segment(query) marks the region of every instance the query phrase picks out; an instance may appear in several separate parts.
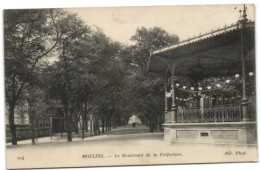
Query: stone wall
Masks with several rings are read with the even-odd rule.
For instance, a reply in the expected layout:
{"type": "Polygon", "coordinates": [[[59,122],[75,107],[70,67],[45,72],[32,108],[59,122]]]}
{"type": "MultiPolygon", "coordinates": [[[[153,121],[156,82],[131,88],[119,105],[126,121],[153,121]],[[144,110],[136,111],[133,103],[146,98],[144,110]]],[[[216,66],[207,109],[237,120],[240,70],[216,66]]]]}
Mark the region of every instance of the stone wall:
{"type": "Polygon", "coordinates": [[[232,143],[233,144],[255,144],[257,140],[256,133],[257,135],[256,128],[256,123],[251,122],[238,122],[234,123],[233,121],[229,123],[209,123],[205,124],[199,123],[184,124],[186,123],[178,124],[180,123],[174,124],[164,124],[164,140],[171,142],[178,142],[199,143],[211,143],[228,144],[232,143]]]}

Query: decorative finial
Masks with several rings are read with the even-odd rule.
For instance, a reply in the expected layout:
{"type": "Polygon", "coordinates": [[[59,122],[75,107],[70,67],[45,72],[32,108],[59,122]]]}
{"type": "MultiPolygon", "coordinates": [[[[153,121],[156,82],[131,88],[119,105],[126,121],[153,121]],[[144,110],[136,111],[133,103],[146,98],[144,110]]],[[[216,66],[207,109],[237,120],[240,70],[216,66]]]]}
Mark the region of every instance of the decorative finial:
{"type": "Polygon", "coordinates": [[[243,16],[243,21],[246,22],[249,20],[245,17],[247,17],[246,10],[247,12],[247,8],[244,3],[244,8],[242,18],[243,16]]]}
{"type": "Polygon", "coordinates": [[[239,24],[237,24],[238,28],[244,28],[248,20],[247,17],[246,10],[247,12],[247,8],[244,3],[243,15],[242,12],[242,10],[239,10],[240,14],[240,17],[237,23],[239,24]],[[242,17],[241,15],[242,13],[242,17]]]}

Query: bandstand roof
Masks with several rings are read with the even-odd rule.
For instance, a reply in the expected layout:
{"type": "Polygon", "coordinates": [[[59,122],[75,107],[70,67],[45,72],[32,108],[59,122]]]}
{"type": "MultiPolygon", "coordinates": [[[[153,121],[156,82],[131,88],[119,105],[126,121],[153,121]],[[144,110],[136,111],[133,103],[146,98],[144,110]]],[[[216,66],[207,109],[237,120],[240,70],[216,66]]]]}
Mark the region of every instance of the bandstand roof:
{"type": "MultiPolygon", "coordinates": [[[[177,44],[167,47],[151,52],[148,64],[148,71],[153,72],[165,72],[168,67],[168,64],[174,64],[176,68],[175,71],[175,75],[183,76],[187,76],[193,78],[200,79],[212,76],[232,75],[241,72],[241,28],[237,25],[239,24],[236,24],[208,33],[180,42],[177,44]]],[[[255,35],[254,22],[247,22],[244,31],[244,47],[246,55],[245,58],[246,67],[252,72],[254,68],[255,52],[255,35]]]]}

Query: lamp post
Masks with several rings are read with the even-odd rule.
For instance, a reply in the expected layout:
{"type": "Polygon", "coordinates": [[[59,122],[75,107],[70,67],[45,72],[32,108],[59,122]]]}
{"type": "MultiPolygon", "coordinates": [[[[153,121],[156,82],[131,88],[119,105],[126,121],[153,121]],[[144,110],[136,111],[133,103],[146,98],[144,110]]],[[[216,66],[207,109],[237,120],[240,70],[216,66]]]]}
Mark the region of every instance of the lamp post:
{"type": "Polygon", "coordinates": [[[85,112],[86,106],[84,102],[82,104],[82,134],[81,138],[84,139],[84,124],[85,120],[84,122],[85,116],[85,112]]]}

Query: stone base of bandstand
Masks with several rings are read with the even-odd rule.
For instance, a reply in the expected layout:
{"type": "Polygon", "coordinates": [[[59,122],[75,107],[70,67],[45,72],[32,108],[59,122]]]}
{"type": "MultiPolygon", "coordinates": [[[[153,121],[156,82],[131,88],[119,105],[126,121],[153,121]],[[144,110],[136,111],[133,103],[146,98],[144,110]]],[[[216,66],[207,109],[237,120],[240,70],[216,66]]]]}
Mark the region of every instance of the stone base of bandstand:
{"type": "Polygon", "coordinates": [[[227,122],[223,123],[167,123],[163,124],[164,128],[164,140],[170,142],[196,143],[201,143],[224,144],[256,144],[257,142],[256,122],[227,122]]]}

